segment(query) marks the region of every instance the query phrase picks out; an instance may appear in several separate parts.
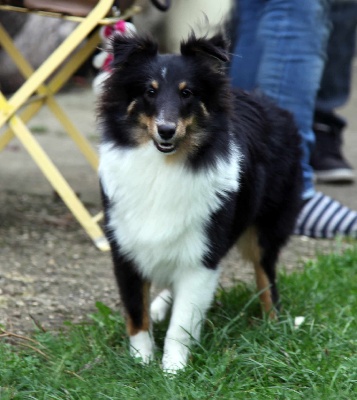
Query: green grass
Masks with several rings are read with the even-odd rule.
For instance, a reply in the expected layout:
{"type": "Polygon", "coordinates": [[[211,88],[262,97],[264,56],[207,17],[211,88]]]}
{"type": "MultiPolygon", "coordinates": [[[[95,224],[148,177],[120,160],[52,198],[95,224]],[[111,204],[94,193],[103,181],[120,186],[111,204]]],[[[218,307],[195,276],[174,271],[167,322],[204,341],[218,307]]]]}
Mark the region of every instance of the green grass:
{"type": "MultiPolygon", "coordinates": [[[[78,326],[69,324],[56,334],[39,332],[32,337],[37,343],[19,339],[5,339],[0,344],[0,400],[17,399],[89,399],[156,399],[315,399],[355,399],[357,395],[357,247],[340,255],[323,256],[306,264],[303,272],[280,275],[280,289],[284,308],[279,322],[273,323],[259,318],[259,305],[253,290],[241,284],[228,291],[219,291],[204,328],[202,342],[193,348],[193,355],[187,368],[175,377],[165,377],[160,368],[160,349],[155,362],[145,367],[130,358],[123,319],[100,302],[96,314],[92,315],[90,323],[78,326]],[[297,330],[293,327],[294,316],[303,316],[307,319],[297,330]],[[35,348],[22,347],[19,342],[35,348]]],[[[162,324],[154,329],[158,344],[161,348],[166,327],[162,324]]]]}

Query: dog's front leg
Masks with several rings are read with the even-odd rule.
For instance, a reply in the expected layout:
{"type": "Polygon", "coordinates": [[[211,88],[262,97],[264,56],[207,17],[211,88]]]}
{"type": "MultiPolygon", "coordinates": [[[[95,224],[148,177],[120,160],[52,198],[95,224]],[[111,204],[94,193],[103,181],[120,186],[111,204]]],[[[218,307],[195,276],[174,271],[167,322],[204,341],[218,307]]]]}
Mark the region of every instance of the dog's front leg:
{"type": "Polygon", "coordinates": [[[173,293],[174,299],[171,318],[164,345],[163,368],[166,372],[173,373],[185,367],[187,363],[190,351],[191,340],[199,340],[202,322],[211,303],[214,295],[218,280],[219,274],[218,270],[207,269],[203,266],[199,266],[191,269],[185,270],[180,277],[173,285],[173,293]]]}
{"type": "Polygon", "coordinates": [[[142,362],[147,363],[153,359],[154,351],[154,341],[152,335],[149,309],[150,307],[150,283],[147,281],[137,272],[138,270],[132,261],[114,251],[113,256],[115,273],[120,291],[121,296],[126,313],[126,322],[130,343],[130,351],[133,357],[141,358],[142,362]]]}
{"type": "Polygon", "coordinates": [[[154,355],[154,340],[152,334],[149,309],[150,299],[150,284],[147,282],[142,282],[141,286],[137,288],[139,292],[136,300],[138,304],[135,304],[135,294],[131,295],[133,300],[131,304],[126,304],[127,312],[127,330],[129,335],[130,345],[130,352],[133,357],[141,358],[142,362],[146,364],[152,360],[154,355]]]}

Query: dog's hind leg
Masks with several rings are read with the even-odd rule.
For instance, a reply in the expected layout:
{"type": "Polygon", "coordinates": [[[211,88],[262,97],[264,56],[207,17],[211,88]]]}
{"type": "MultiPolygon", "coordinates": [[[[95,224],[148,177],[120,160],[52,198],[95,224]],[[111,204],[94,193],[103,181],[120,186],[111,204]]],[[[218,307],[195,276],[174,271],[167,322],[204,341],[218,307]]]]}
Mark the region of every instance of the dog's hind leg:
{"type": "Polygon", "coordinates": [[[166,289],[165,289],[159,293],[155,298],[151,304],[150,309],[150,313],[152,321],[155,323],[163,321],[166,317],[168,311],[172,304],[172,295],[170,290],[166,289]]]}
{"type": "Polygon", "coordinates": [[[279,306],[279,296],[276,283],[275,268],[276,257],[274,257],[274,252],[267,254],[267,251],[263,249],[259,242],[257,231],[254,227],[251,227],[242,235],[237,244],[243,258],[253,264],[255,271],[256,284],[263,312],[269,315],[269,318],[275,319],[279,306]]]}
{"type": "Polygon", "coordinates": [[[256,281],[262,308],[263,312],[268,314],[270,319],[275,319],[277,315],[277,311],[279,310],[279,296],[276,283],[275,276],[268,275],[260,262],[254,264],[255,271],[256,281]]]}

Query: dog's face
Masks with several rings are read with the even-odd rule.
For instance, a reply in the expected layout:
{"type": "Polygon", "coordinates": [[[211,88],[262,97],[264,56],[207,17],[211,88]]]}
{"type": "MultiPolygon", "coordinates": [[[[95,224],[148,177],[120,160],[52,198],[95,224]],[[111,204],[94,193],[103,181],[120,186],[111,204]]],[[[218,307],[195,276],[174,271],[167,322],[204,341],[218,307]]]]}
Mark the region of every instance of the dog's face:
{"type": "Polygon", "coordinates": [[[112,118],[111,131],[115,130],[115,120],[118,126],[125,123],[126,137],[122,139],[123,129],[117,129],[116,139],[120,144],[124,140],[127,144],[138,146],[151,142],[159,152],[169,155],[176,153],[193,154],[209,139],[208,126],[212,115],[229,110],[227,80],[222,69],[223,65],[228,59],[225,42],[219,35],[209,40],[192,37],[181,45],[181,55],[158,55],[156,43],[147,38],[116,36],[113,41],[114,67],[112,75],[106,83],[105,93],[102,99],[101,111],[112,118]]]}
{"type": "Polygon", "coordinates": [[[199,145],[202,139],[202,133],[199,128],[199,122],[208,117],[208,111],[203,101],[199,98],[193,77],[188,76],[182,72],[183,67],[174,63],[174,58],[161,57],[151,66],[153,71],[147,78],[139,92],[131,101],[127,109],[128,118],[135,121],[132,132],[136,142],[140,144],[151,140],[159,151],[166,154],[171,154],[184,147],[190,151],[199,145]]]}

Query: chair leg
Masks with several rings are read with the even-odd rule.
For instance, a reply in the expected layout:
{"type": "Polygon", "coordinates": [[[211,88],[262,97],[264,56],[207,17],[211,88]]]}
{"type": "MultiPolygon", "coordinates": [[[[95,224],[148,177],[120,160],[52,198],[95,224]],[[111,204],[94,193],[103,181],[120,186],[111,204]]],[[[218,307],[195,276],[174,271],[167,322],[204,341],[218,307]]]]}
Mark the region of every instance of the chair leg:
{"type": "Polygon", "coordinates": [[[5,148],[10,141],[14,138],[14,134],[11,130],[7,130],[4,134],[0,136],[0,152],[5,148]]]}
{"type": "Polygon", "coordinates": [[[62,70],[58,72],[48,85],[43,84],[78,46],[88,34],[96,28],[99,20],[107,14],[113,4],[113,0],[100,0],[92,11],[35,72],[14,45],[12,41],[0,24],[0,44],[13,59],[23,75],[28,79],[14,95],[7,101],[0,91],[0,128],[7,123],[10,127],[0,138],[0,150],[4,148],[15,135],[20,141],[67,206],[100,250],[108,250],[109,246],[98,223],[100,216],[92,217],[61,174],[28,129],[24,123],[37,113],[45,101],[57,117],[93,167],[97,169],[98,161],[97,156],[89,143],[73,125],[53,98],[53,94],[58,91],[72,74],[88,56],[99,41],[98,31],[88,39],[87,45],[83,46],[73,58],[71,63],[67,62],[62,70]],[[17,114],[19,110],[36,91],[44,99],[28,105],[23,113],[23,121],[17,114]]]}
{"type": "MultiPolygon", "coordinates": [[[[111,0],[101,0],[98,3],[88,15],[48,58],[31,76],[13,96],[8,100],[10,116],[14,114],[29,98],[55,71],[59,66],[81,43],[97,26],[99,20],[106,16],[114,2],[111,0]]],[[[2,126],[8,117],[6,118],[0,115],[0,126],[2,126]]],[[[0,25],[0,36],[2,36],[4,31],[0,25]]]]}
{"type": "MultiPolygon", "coordinates": [[[[55,100],[52,95],[59,90],[74,72],[87,58],[92,52],[100,40],[98,32],[92,35],[88,41],[78,52],[73,58],[73,62],[67,62],[65,66],[56,75],[47,86],[42,85],[36,90],[40,95],[44,95],[47,99],[46,103],[59,121],[60,121],[66,131],[79,148],[91,166],[96,172],[98,165],[98,156],[90,143],[73,124],[55,100]]],[[[29,78],[34,71],[31,66],[13,44],[7,34],[0,25],[0,34],[3,33],[1,41],[4,43],[8,52],[24,77],[29,78]]],[[[38,102],[37,106],[33,106],[21,116],[22,120],[26,122],[41,109],[42,104],[38,102]]],[[[8,135],[4,138],[3,147],[8,143],[4,143],[10,136],[8,135]]],[[[0,139],[0,146],[3,144],[0,139]]]]}
{"type": "MultiPolygon", "coordinates": [[[[62,125],[69,136],[75,143],[94,170],[97,171],[98,165],[98,155],[91,144],[74,125],[57,102],[52,96],[48,96],[46,102],[49,108],[53,113],[62,125]]],[[[26,124],[41,108],[44,103],[37,102],[28,105],[27,107],[20,115],[21,120],[26,124]]],[[[0,151],[7,145],[14,136],[14,135],[9,128],[0,138],[0,151]]]]}
{"type": "MultiPolygon", "coordinates": [[[[23,122],[18,116],[14,115],[9,121],[9,125],[16,136],[24,146],[30,155],[39,167],[45,176],[84,229],[99,249],[104,251],[109,249],[108,243],[99,225],[92,217],[66,181],[39,144],[23,122]]],[[[7,101],[0,93],[0,106],[7,101]]]]}

